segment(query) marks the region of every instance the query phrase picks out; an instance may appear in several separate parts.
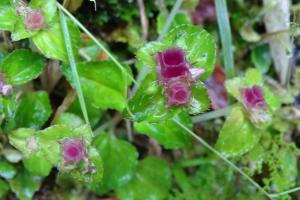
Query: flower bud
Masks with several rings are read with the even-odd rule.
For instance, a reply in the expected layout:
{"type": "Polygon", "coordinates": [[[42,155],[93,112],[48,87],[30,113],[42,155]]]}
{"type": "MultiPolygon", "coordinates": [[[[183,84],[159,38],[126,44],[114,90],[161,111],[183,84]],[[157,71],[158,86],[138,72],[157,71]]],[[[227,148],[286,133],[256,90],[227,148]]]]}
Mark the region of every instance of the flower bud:
{"type": "Polygon", "coordinates": [[[86,158],[86,147],[84,141],[81,139],[64,139],[66,140],[62,141],[62,154],[64,163],[70,163],[68,162],[74,163],[78,163],[86,158]]]}
{"type": "Polygon", "coordinates": [[[166,93],[167,97],[167,104],[170,106],[174,106],[186,105],[189,103],[191,94],[190,89],[188,84],[184,82],[182,82],[178,80],[170,83],[167,85],[166,93]]]}
{"type": "Polygon", "coordinates": [[[25,17],[25,25],[28,30],[33,31],[37,31],[41,29],[45,28],[48,26],[45,24],[45,20],[42,11],[40,10],[31,9],[30,11],[26,12],[25,17]]]}
{"type": "Polygon", "coordinates": [[[241,89],[242,99],[243,99],[243,103],[246,109],[250,111],[254,109],[264,110],[265,108],[265,102],[264,95],[263,91],[260,86],[254,85],[256,86],[254,86],[250,88],[245,88],[241,89]]]}
{"type": "Polygon", "coordinates": [[[190,76],[189,68],[189,64],[187,62],[185,58],[185,54],[183,50],[179,48],[170,48],[163,51],[165,52],[158,53],[157,57],[158,63],[157,69],[158,75],[160,80],[164,82],[174,78],[182,77],[186,77],[190,76]]]}

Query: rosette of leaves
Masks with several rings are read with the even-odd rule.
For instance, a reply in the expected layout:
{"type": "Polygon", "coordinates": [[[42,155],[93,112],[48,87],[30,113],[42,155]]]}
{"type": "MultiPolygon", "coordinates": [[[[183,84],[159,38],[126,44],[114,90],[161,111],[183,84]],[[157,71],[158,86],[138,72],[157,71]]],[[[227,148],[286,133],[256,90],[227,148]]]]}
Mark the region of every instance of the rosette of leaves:
{"type": "Polygon", "coordinates": [[[49,98],[47,93],[42,91],[24,93],[21,95],[16,95],[19,86],[27,83],[37,78],[42,72],[45,66],[44,59],[38,54],[26,49],[18,49],[7,55],[0,63],[0,110],[3,115],[2,127],[4,131],[11,130],[15,128],[33,128],[37,129],[41,128],[51,115],[52,110],[50,104],[49,98]]]}
{"type": "Polygon", "coordinates": [[[34,175],[45,176],[49,175],[50,172],[53,167],[57,167],[61,173],[68,173],[77,180],[90,183],[99,183],[102,179],[103,169],[101,157],[96,149],[91,146],[92,138],[92,132],[87,125],[74,125],[70,126],[58,124],[40,131],[28,128],[21,128],[11,132],[8,137],[9,137],[9,143],[22,152],[24,158],[23,161],[25,168],[34,175]]]}
{"type": "Polygon", "coordinates": [[[125,113],[128,118],[136,122],[136,127],[138,131],[154,137],[167,148],[172,148],[185,147],[190,145],[190,139],[182,129],[172,120],[178,120],[186,126],[191,127],[191,121],[188,114],[198,114],[205,111],[210,107],[210,103],[206,88],[202,81],[208,78],[212,73],[214,69],[215,63],[216,45],[213,37],[207,32],[200,27],[189,25],[181,25],[174,28],[159,42],[152,42],[147,44],[137,52],[138,66],[148,69],[148,73],[140,85],[135,94],[129,102],[125,113]],[[173,85],[178,88],[168,90],[168,87],[164,87],[165,80],[160,77],[158,70],[160,60],[157,58],[159,54],[167,53],[167,51],[173,51],[180,56],[180,54],[184,54],[186,64],[190,71],[188,77],[193,77],[192,83],[185,77],[182,82],[189,82],[190,85],[188,90],[183,86],[179,84],[173,85]],[[189,94],[189,100],[177,101],[170,100],[170,95],[179,90],[189,94]],[[163,134],[168,138],[173,138],[171,142],[165,139],[160,135],[163,134]],[[199,73],[194,77],[193,74],[194,72],[199,73]]]}
{"type": "MultiPolygon", "coordinates": [[[[58,14],[55,0],[31,0],[28,4],[21,0],[9,1],[11,0],[4,0],[0,2],[0,30],[11,31],[11,36],[13,41],[17,41],[22,39],[31,38],[33,42],[36,46],[45,56],[49,58],[61,60],[67,62],[68,58],[62,30],[60,26],[58,14]]],[[[78,49],[80,34],[79,29],[68,20],[68,26],[74,54],[76,56],[78,55],[76,49],[78,49]]]]}
{"type": "Polygon", "coordinates": [[[225,85],[228,92],[230,94],[239,102],[233,107],[231,112],[227,118],[221,130],[216,146],[224,155],[230,157],[243,155],[245,153],[249,151],[257,144],[261,137],[261,135],[265,133],[266,129],[272,122],[274,112],[279,108],[281,104],[278,98],[272,94],[272,93],[264,84],[262,74],[256,69],[248,69],[244,77],[237,77],[230,80],[226,81],[225,85]]]}

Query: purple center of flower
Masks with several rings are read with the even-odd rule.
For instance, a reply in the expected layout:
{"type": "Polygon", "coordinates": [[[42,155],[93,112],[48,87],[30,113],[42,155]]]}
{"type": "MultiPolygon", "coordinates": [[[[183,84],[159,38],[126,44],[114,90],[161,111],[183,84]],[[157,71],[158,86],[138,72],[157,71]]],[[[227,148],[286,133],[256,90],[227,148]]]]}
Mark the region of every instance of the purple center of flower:
{"type": "Polygon", "coordinates": [[[86,156],[86,149],[84,141],[81,139],[67,139],[62,142],[63,158],[64,162],[70,162],[77,163],[84,159],[86,156]]]}
{"type": "Polygon", "coordinates": [[[244,105],[245,105],[246,109],[250,110],[255,109],[264,109],[265,107],[265,103],[264,94],[262,88],[256,85],[250,88],[242,88],[241,91],[242,96],[244,105]]]}
{"type": "Polygon", "coordinates": [[[176,82],[169,84],[166,93],[167,91],[167,99],[168,105],[177,105],[175,106],[181,105],[185,105],[189,103],[190,98],[191,94],[190,89],[187,83],[181,82],[176,82]]]}
{"type": "Polygon", "coordinates": [[[44,17],[41,10],[30,10],[27,14],[26,12],[25,21],[26,28],[32,31],[36,31],[46,27],[46,26],[45,22],[44,17]]]}
{"type": "Polygon", "coordinates": [[[199,76],[205,72],[205,70],[200,68],[192,68],[188,62],[186,58],[185,52],[181,49],[176,47],[166,49],[166,50],[157,54],[157,70],[158,78],[160,82],[165,88],[165,93],[167,100],[167,104],[170,106],[177,106],[186,105],[189,103],[191,94],[191,87],[195,82],[199,76]]]}
{"type": "Polygon", "coordinates": [[[190,75],[188,62],[186,62],[185,55],[183,50],[178,48],[170,48],[161,53],[158,53],[158,72],[159,76],[162,81],[166,81],[171,79],[183,76],[187,76],[190,75]]]}

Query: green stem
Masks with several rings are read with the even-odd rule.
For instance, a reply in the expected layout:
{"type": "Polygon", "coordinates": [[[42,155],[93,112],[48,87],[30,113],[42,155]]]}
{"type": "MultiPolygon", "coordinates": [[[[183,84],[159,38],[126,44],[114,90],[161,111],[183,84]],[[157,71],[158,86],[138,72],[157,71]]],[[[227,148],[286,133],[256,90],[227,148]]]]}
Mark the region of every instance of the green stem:
{"type": "Polygon", "coordinates": [[[62,27],[64,39],[68,56],[69,62],[71,66],[72,73],[74,77],[75,81],[75,85],[79,100],[80,105],[82,110],[85,121],[88,124],[90,124],[89,121],[86,106],[83,94],[79,77],[77,70],[75,58],[73,52],[73,50],[70,37],[67,23],[64,14],[60,11],[59,13],[60,17],[61,29],[62,27]]]}
{"type": "Polygon", "coordinates": [[[184,0],[176,0],[176,1],[168,17],[164,27],[160,34],[158,38],[158,41],[160,41],[165,35],[169,29],[174,18],[180,8],[183,1],[184,0]]]}
{"type": "Polygon", "coordinates": [[[200,137],[193,132],[180,122],[175,119],[173,119],[175,122],[176,123],[184,129],[190,134],[198,141],[204,146],[208,149],[214,153],[227,163],[230,166],[242,175],[250,182],[260,191],[268,197],[269,197],[269,193],[267,192],[257,183],[243,171],[239,168],[233,163],[229,160],[221,153],[212,147],[205,141],[200,137]]]}
{"type": "Polygon", "coordinates": [[[269,194],[269,197],[272,199],[278,198],[278,197],[292,193],[300,190],[300,187],[297,187],[286,191],[272,194],[269,194]]]}
{"type": "Polygon", "coordinates": [[[229,107],[228,107],[221,109],[220,109],[206,113],[196,116],[193,117],[192,120],[194,123],[206,121],[217,118],[228,115],[230,112],[232,108],[230,105],[229,107]]]}
{"type": "Polygon", "coordinates": [[[131,81],[135,83],[137,83],[136,82],[129,72],[125,69],[123,65],[119,62],[117,60],[98,40],[98,39],[94,37],[92,33],[85,28],[72,14],[61,5],[58,2],[57,4],[58,8],[64,12],[75,24],[77,24],[80,29],[84,32],[94,41],[96,45],[98,45],[113,62],[119,67],[122,72],[122,73],[126,74],[131,81]]]}

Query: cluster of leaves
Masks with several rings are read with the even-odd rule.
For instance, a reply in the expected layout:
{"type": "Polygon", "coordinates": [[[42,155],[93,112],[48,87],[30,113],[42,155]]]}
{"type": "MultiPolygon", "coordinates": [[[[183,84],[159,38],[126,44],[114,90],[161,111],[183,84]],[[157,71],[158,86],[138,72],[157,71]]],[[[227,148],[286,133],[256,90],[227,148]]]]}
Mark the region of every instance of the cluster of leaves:
{"type": "MultiPolygon", "coordinates": [[[[119,20],[127,25],[125,31],[118,28],[111,34],[112,40],[128,43],[129,47],[126,51],[133,51],[136,55],[135,68],[125,65],[121,68],[87,38],[71,20],[67,19],[70,39],[90,123],[84,122],[78,98],[73,95],[77,85],[73,70],[69,65],[69,59],[63,31],[60,23],[59,12],[55,0],[31,0],[28,5],[16,0],[0,0],[0,30],[9,32],[13,43],[24,47],[0,53],[0,74],[3,78],[3,84],[13,87],[11,93],[1,94],[0,101],[1,148],[0,167],[0,198],[5,198],[11,189],[20,200],[31,200],[37,191],[47,183],[49,177],[54,177],[56,186],[49,196],[57,199],[88,198],[82,194],[91,193],[98,196],[116,197],[123,200],[156,199],[250,199],[263,199],[254,186],[248,185],[230,168],[193,142],[189,132],[193,129],[192,116],[207,112],[211,107],[211,101],[217,102],[216,97],[224,99],[227,91],[236,101],[220,130],[214,126],[222,120],[199,124],[204,130],[215,137],[215,148],[227,157],[240,164],[241,168],[271,192],[283,191],[295,186],[297,182],[297,158],[299,151],[295,144],[285,139],[297,125],[297,119],[287,119],[283,111],[287,110],[266,85],[263,77],[269,70],[271,63],[268,46],[260,45],[252,49],[250,57],[255,68],[248,69],[244,75],[225,81],[212,81],[216,63],[216,43],[214,37],[199,26],[193,26],[190,17],[184,12],[178,12],[170,26],[170,31],[159,41],[145,43],[138,34],[142,27],[137,25],[139,13],[137,7],[129,1],[122,2],[111,0],[97,4],[98,9],[109,8],[95,17],[90,14],[86,21],[94,20],[96,25],[106,25],[119,20]],[[167,106],[165,89],[158,79],[156,54],[173,47],[182,49],[185,53],[186,60],[194,69],[203,69],[204,73],[192,84],[190,104],[182,106],[167,106]],[[262,89],[265,106],[263,112],[259,112],[259,120],[253,120],[253,115],[245,105],[242,89],[255,87],[262,89]],[[66,164],[64,153],[64,142],[69,139],[80,141],[84,146],[83,158],[71,164],[66,164]],[[26,10],[40,10],[44,18],[44,26],[36,30],[30,30],[26,24],[26,10]],[[124,139],[126,130],[130,135],[130,128],[126,129],[122,122],[123,118],[132,121],[135,134],[133,143],[124,139]],[[136,75],[131,71],[147,74],[131,89],[132,81],[129,76],[136,75]],[[215,84],[222,88],[223,96],[213,96],[215,84]],[[49,89],[42,84],[45,75],[55,88],[49,89]],[[159,156],[163,147],[163,157],[153,156],[151,148],[156,150],[159,156]],[[53,81],[50,76],[64,76],[62,80],[53,81]],[[215,130],[211,132],[208,126],[213,126],[219,134],[215,130]],[[111,18],[111,12],[119,14],[111,18]],[[58,66],[51,64],[54,59],[58,66]],[[77,192],[67,192],[73,189],[77,192]],[[60,192],[57,196],[52,193],[60,192]],[[142,140],[140,145],[138,139],[142,140]]],[[[171,0],[161,7],[156,8],[153,2],[146,2],[146,15],[157,24],[149,32],[162,33],[167,16],[166,8],[175,2],[171,0]]],[[[182,6],[186,11],[194,9],[195,3],[184,1],[182,6]]],[[[235,17],[234,26],[250,16],[235,17]]],[[[205,5],[197,6],[201,10],[206,4],[213,8],[213,3],[205,0],[205,5]]],[[[242,37],[248,38],[243,28],[242,37]]],[[[207,21],[214,21],[214,15],[207,21]]],[[[111,41],[109,37],[105,36],[106,40],[111,41]]],[[[78,1],[78,7],[83,1],[78,1]]],[[[203,137],[203,132],[197,131],[203,137]]],[[[86,11],[83,6],[81,12],[86,11]]]]}

